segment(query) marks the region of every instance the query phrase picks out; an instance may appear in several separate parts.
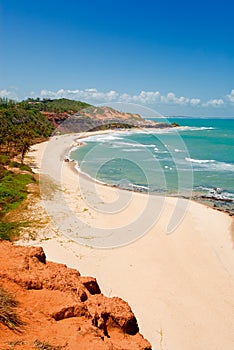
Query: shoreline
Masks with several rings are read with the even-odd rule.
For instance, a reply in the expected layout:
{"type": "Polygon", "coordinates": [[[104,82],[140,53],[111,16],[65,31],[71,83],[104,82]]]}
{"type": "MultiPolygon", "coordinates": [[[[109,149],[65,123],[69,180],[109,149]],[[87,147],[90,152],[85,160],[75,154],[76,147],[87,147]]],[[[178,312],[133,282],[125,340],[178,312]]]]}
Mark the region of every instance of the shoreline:
{"type": "MultiPolygon", "coordinates": [[[[149,188],[132,184],[132,188],[121,187],[114,184],[110,184],[97,179],[82,171],[81,171],[79,166],[78,161],[70,158],[71,152],[76,150],[81,147],[85,146],[85,142],[82,142],[82,139],[95,135],[99,135],[111,133],[115,133],[116,130],[106,130],[104,131],[88,132],[88,134],[77,138],[74,143],[67,152],[67,158],[69,162],[74,163],[74,170],[82,176],[84,176],[96,183],[113,188],[119,188],[120,190],[131,191],[138,193],[146,193],[152,195],[159,196],[163,196],[175,198],[182,198],[187,200],[191,200],[213,209],[227,214],[230,216],[234,216],[234,209],[228,207],[226,202],[224,200],[220,201],[217,197],[217,199],[206,197],[204,193],[198,194],[201,191],[193,192],[191,197],[184,195],[176,193],[171,193],[165,192],[163,193],[159,191],[150,191],[149,188]]],[[[123,130],[123,132],[128,131],[133,129],[123,130]]],[[[119,130],[116,132],[121,132],[119,130]]]]}
{"type": "MultiPolygon", "coordinates": [[[[103,293],[109,296],[119,296],[128,302],[136,316],[141,332],[152,344],[155,350],[159,348],[161,343],[165,349],[182,350],[197,350],[217,348],[232,350],[234,341],[233,328],[233,312],[230,305],[234,303],[234,268],[233,245],[231,233],[232,218],[226,214],[191,200],[183,219],[172,234],[166,235],[168,219],[174,211],[178,198],[165,197],[164,205],[158,219],[146,233],[130,244],[114,249],[97,249],[79,244],[61,232],[49,239],[35,241],[24,243],[42,246],[49,260],[66,264],[71,267],[76,268],[84,275],[90,275],[96,277],[103,293]]],[[[94,232],[104,226],[108,230],[122,226],[123,233],[128,234],[127,226],[129,219],[136,218],[142,215],[149,196],[145,194],[101,185],[84,179],[82,194],[77,179],[80,175],[71,168],[71,164],[64,161],[62,156],[76,136],[57,136],[44,161],[49,164],[46,169],[56,182],[60,178],[65,200],[70,209],[82,220],[92,226],[94,232]],[[121,212],[116,211],[108,215],[93,209],[97,203],[95,196],[96,192],[109,207],[120,195],[128,195],[127,207],[121,212]],[[59,178],[58,169],[62,170],[59,178]],[[86,203],[88,198],[90,207],[86,203]]],[[[29,158],[34,158],[37,173],[43,160],[46,144],[33,145],[29,158]]],[[[59,211],[59,218],[65,213],[55,200],[52,206],[59,211]]],[[[155,210],[160,203],[160,196],[154,196],[155,210]]],[[[83,233],[81,225],[77,230],[78,234],[83,233]]],[[[57,227],[58,221],[51,224],[57,227]]],[[[139,221],[139,226],[144,224],[139,221]]]]}

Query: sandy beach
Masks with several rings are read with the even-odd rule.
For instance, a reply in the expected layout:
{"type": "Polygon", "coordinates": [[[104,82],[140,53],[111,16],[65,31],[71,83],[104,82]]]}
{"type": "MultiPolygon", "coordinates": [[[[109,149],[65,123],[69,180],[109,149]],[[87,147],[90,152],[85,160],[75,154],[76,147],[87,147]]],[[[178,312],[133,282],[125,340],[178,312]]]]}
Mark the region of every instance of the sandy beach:
{"type": "Polygon", "coordinates": [[[48,260],[64,263],[79,270],[83,274],[96,277],[103,293],[108,296],[119,296],[128,302],[137,318],[141,333],[153,344],[153,349],[172,350],[232,350],[234,346],[234,245],[231,234],[232,218],[226,214],[212,209],[193,201],[180,200],[121,190],[96,183],[76,172],[71,162],[64,162],[64,157],[77,139],[75,135],[54,136],[51,141],[33,146],[26,160],[34,166],[34,171],[41,173],[43,203],[48,214],[52,218],[51,227],[55,226],[58,234],[51,239],[34,241],[26,244],[41,245],[45,251],[48,260]],[[168,234],[168,228],[172,225],[174,230],[168,234]]]}

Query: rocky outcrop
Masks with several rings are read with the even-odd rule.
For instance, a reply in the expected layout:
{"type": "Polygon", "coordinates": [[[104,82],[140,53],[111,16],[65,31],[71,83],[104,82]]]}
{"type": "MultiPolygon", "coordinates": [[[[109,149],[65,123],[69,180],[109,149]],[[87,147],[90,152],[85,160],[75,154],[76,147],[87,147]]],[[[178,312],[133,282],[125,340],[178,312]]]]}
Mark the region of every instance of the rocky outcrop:
{"type": "Polygon", "coordinates": [[[70,117],[70,114],[66,112],[47,112],[41,111],[42,114],[52,123],[55,128],[63,122],[68,118],[70,117]]]}
{"type": "Polygon", "coordinates": [[[10,344],[14,344],[14,349],[52,349],[90,350],[94,349],[117,350],[137,349],[142,350],[152,349],[149,342],[140,334],[136,318],[127,303],[118,297],[108,298],[102,294],[95,278],[81,276],[77,270],[69,268],[65,265],[47,262],[45,254],[42,248],[17,246],[5,241],[0,241],[0,284],[2,288],[14,294],[18,304],[16,312],[23,324],[14,332],[5,325],[0,323],[0,349],[8,349],[10,344]]]}
{"type": "Polygon", "coordinates": [[[172,126],[171,124],[163,122],[156,122],[151,120],[147,120],[142,117],[138,114],[129,113],[121,112],[109,107],[98,107],[90,106],[76,113],[70,113],[40,112],[45,115],[47,119],[51,121],[55,127],[58,127],[57,132],[65,133],[76,132],[93,131],[114,128],[167,128],[172,126]]]}

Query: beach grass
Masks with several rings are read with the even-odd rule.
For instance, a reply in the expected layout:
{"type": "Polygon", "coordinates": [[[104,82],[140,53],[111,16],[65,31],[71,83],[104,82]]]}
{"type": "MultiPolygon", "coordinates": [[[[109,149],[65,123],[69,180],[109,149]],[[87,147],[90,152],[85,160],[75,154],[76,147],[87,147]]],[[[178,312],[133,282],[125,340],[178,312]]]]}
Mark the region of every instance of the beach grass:
{"type": "MultiPolygon", "coordinates": [[[[18,208],[22,202],[26,199],[28,193],[27,189],[27,185],[35,181],[32,174],[28,173],[16,173],[12,171],[6,169],[4,165],[1,162],[0,169],[0,220],[0,238],[6,240],[11,240],[17,236],[18,236],[18,229],[20,225],[20,222],[9,222],[7,218],[7,214],[11,211],[18,208]]],[[[9,160],[7,158],[1,157],[1,161],[5,162],[9,164],[9,160]]],[[[16,162],[14,162],[13,166],[16,167],[16,162]]],[[[26,166],[24,166],[23,170],[26,170],[26,166]]]]}
{"type": "Polygon", "coordinates": [[[5,325],[10,329],[15,330],[20,327],[23,323],[22,322],[16,313],[15,309],[17,308],[18,304],[18,303],[15,298],[12,294],[5,290],[0,286],[0,322],[5,325]]]}

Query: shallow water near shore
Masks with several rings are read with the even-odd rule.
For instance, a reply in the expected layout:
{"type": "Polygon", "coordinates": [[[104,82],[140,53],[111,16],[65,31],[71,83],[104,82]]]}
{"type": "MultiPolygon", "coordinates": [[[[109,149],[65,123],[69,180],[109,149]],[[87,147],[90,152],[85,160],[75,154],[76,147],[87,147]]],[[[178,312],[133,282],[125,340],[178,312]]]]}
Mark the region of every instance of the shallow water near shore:
{"type": "Polygon", "coordinates": [[[175,122],[179,124],[179,128],[125,131],[102,135],[91,136],[83,140],[85,145],[74,150],[70,153],[70,157],[77,161],[79,170],[101,182],[123,188],[170,195],[174,195],[199,197],[208,193],[213,188],[220,188],[222,192],[222,198],[226,198],[228,202],[217,201],[216,206],[232,211],[234,206],[234,186],[233,182],[234,168],[234,141],[233,137],[234,127],[234,118],[168,118],[169,123],[175,122]]]}

